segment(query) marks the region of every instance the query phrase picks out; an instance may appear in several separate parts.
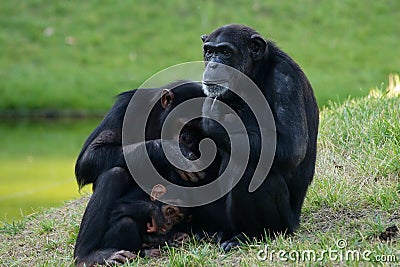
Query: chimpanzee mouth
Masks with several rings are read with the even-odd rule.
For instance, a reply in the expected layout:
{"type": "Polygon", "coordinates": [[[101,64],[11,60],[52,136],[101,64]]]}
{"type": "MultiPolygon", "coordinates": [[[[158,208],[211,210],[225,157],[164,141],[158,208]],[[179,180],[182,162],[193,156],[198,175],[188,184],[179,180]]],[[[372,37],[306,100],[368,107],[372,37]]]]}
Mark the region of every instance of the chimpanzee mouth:
{"type": "Polygon", "coordinates": [[[203,81],[202,83],[207,86],[218,85],[228,82],[225,80],[216,80],[214,81],[203,81]]]}
{"type": "Polygon", "coordinates": [[[221,95],[228,90],[228,85],[229,85],[228,81],[224,80],[219,80],[221,81],[204,81],[202,82],[203,86],[202,85],[203,91],[208,97],[217,97],[221,95]]]}

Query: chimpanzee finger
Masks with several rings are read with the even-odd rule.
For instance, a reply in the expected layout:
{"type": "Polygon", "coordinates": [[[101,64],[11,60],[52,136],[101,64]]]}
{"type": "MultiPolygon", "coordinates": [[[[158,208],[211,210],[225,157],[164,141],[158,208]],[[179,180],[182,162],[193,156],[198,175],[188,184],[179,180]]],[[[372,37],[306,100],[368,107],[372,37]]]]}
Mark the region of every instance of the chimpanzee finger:
{"type": "Polygon", "coordinates": [[[206,175],[205,172],[201,171],[200,172],[196,172],[197,177],[201,180],[205,179],[206,175]]]}
{"type": "Polygon", "coordinates": [[[160,249],[156,248],[151,248],[153,249],[147,249],[144,251],[145,255],[145,256],[150,257],[157,257],[161,255],[161,253],[160,249]]]}
{"type": "Polygon", "coordinates": [[[199,179],[196,174],[196,173],[189,172],[185,172],[186,174],[189,178],[191,182],[196,183],[200,180],[199,179]]]}
{"type": "Polygon", "coordinates": [[[124,263],[128,261],[129,260],[125,257],[121,255],[113,255],[106,261],[112,263],[118,262],[119,263],[124,263]]]}
{"type": "Polygon", "coordinates": [[[176,171],[181,178],[181,179],[185,181],[189,181],[189,178],[186,174],[186,173],[181,170],[177,169],[176,170],[176,171]]]}
{"type": "Polygon", "coordinates": [[[122,251],[118,251],[112,254],[109,259],[106,260],[107,265],[108,264],[125,263],[136,258],[136,254],[133,253],[125,250],[120,250],[122,251]]]}
{"type": "Polygon", "coordinates": [[[121,255],[112,255],[110,258],[105,261],[108,267],[109,266],[115,266],[115,265],[128,262],[128,260],[124,257],[121,255]]]}
{"type": "Polygon", "coordinates": [[[136,259],[137,255],[129,251],[124,250],[120,250],[122,251],[119,251],[119,254],[130,260],[132,260],[136,259]]]}
{"type": "Polygon", "coordinates": [[[178,232],[173,235],[173,240],[178,242],[182,242],[186,241],[189,237],[190,236],[186,233],[180,232],[178,232]]]}
{"type": "Polygon", "coordinates": [[[189,172],[185,172],[181,170],[178,169],[176,170],[180,177],[185,181],[189,181],[189,180],[194,183],[197,183],[199,181],[199,177],[197,177],[196,173],[189,172]]]}
{"type": "Polygon", "coordinates": [[[109,267],[113,267],[121,264],[122,263],[114,260],[106,260],[105,262],[105,266],[109,267]]]}

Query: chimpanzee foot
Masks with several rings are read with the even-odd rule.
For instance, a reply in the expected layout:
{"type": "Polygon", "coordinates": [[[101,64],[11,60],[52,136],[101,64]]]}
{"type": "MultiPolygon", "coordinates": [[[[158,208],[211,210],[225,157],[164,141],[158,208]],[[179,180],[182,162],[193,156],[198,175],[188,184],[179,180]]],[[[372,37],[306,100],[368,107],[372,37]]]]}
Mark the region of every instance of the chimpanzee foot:
{"type": "Polygon", "coordinates": [[[240,243],[237,239],[233,238],[233,239],[228,240],[221,243],[221,247],[225,252],[229,252],[232,248],[237,247],[241,244],[240,243]]]}
{"type": "Polygon", "coordinates": [[[144,252],[144,256],[147,257],[157,257],[161,256],[161,252],[159,248],[149,248],[151,249],[146,249],[142,252],[144,252]]]}
{"type": "Polygon", "coordinates": [[[230,251],[231,249],[239,246],[243,243],[249,240],[247,236],[242,233],[241,233],[223,242],[221,242],[221,248],[226,252],[230,251]]]}
{"type": "Polygon", "coordinates": [[[113,266],[119,264],[123,264],[131,261],[135,259],[136,259],[137,255],[129,251],[123,250],[121,250],[114,253],[105,261],[107,267],[108,266],[113,266]]]}

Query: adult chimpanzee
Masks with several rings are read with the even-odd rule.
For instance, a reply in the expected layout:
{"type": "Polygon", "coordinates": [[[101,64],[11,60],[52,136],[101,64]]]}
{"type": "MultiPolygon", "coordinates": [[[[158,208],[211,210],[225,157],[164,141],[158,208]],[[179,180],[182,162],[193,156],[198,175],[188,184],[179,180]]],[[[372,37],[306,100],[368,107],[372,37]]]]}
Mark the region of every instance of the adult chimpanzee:
{"type": "MultiPolygon", "coordinates": [[[[78,259],[85,259],[94,253],[96,259],[103,256],[96,252],[105,247],[101,244],[104,236],[113,226],[108,223],[108,219],[112,217],[110,212],[115,208],[119,199],[123,199],[124,195],[139,189],[129,172],[124,157],[122,146],[122,128],[125,114],[129,103],[136,91],[129,91],[119,95],[118,99],[101,123],[87,139],[78,158],[75,171],[78,183],[81,187],[92,182],[94,193],[86,208],[81,224],[75,247],[74,256],[78,259]]],[[[150,113],[146,127],[146,142],[139,145],[135,155],[137,157],[136,161],[140,164],[146,147],[150,158],[154,161],[154,165],[161,175],[172,182],[183,185],[188,184],[188,180],[195,182],[204,178],[204,172],[190,173],[178,170],[171,166],[163,153],[159,139],[162,125],[166,117],[173,108],[191,98],[204,96],[200,84],[192,82],[181,82],[168,85],[166,90],[161,88],[147,89],[141,90],[147,95],[148,99],[160,99],[150,113]]],[[[193,159],[198,152],[197,145],[202,134],[199,120],[193,120],[184,126],[180,134],[181,149],[186,158],[193,159]]],[[[111,237],[106,239],[108,243],[119,242],[116,238],[111,237]]],[[[150,105],[145,100],[137,105],[150,105]]],[[[122,248],[114,247],[111,254],[117,251],[122,248]]],[[[134,117],[130,124],[135,125],[134,117]]],[[[135,236],[130,238],[135,242],[135,236]]],[[[105,251],[109,256],[110,250],[105,251]]]]}
{"type": "MultiPolygon", "coordinates": [[[[101,175],[107,176],[107,172],[111,171],[110,176],[116,175],[110,170],[116,167],[121,167],[127,171],[122,149],[122,130],[124,118],[128,105],[137,90],[132,90],[120,94],[117,100],[98,127],[93,131],[87,139],[78,157],[75,167],[75,172],[77,181],[80,187],[93,182],[93,189],[95,189],[97,179],[101,175]]],[[[173,108],[189,99],[197,97],[204,97],[200,84],[194,82],[180,81],[165,86],[161,88],[141,89],[146,95],[146,99],[157,99],[162,98],[156,104],[149,115],[146,127],[146,141],[160,139],[161,135],[161,127],[166,117],[173,108]]],[[[197,151],[195,147],[201,137],[201,130],[198,120],[195,120],[185,126],[180,136],[181,142],[185,147],[194,152],[197,151]]],[[[184,180],[197,180],[202,177],[202,173],[187,173],[179,172],[184,180]]],[[[149,153],[156,159],[158,155],[163,155],[156,151],[149,149],[149,153]]],[[[150,105],[145,101],[141,101],[140,105],[150,105]]],[[[155,145],[153,149],[157,150],[161,147],[155,145]]],[[[131,121],[131,125],[135,125],[135,121],[131,121]]],[[[146,146],[152,146],[151,141],[146,146]]],[[[140,111],[140,106],[136,109],[140,111]]]]}
{"type": "MultiPolygon", "coordinates": [[[[222,247],[227,251],[245,237],[261,237],[265,232],[273,237],[277,233],[292,233],[299,224],[301,210],[307,189],[313,178],[316,158],[316,144],[319,120],[319,112],[311,85],[300,67],[285,53],[272,42],[263,38],[259,33],[249,27],[234,24],[220,27],[209,35],[202,35],[205,66],[205,70],[203,74],[203,90],[208,97],[216,98],[231,107],[240,117],[246,128],[248,138],[250,145],[250,156],[246,170],[239,183],[228,195],[225,199],[225,207],[228,218],[224,221],[231,223],[218,225],[223,233],[222,247]],[[275,123],[276,131],[276,149],[271,168],[265,175],[265,179],[257,190],[250,193],[248,188],[260,154],[261,139],[260,130],[253,114],[245,102],[226,88],[235,87],[234,80],[221,80],[217,75],[224,65],[232,67],[247,75],[259,88],[270,106],[275,123]]],[[[230,141],[217,124],[210,120],[204,119],[203,126],[205,133],[215,141],[218,147],[226,152],[230,156],[230,141]]],[[[200,216],[210,218],[220,215],[211,205],[210,209],[204,211],[200,216]]],[[[205,100],[203,107],[203,115],[214,112],[205,100]]],[[[202,229],[207,230],[216,226],[205,224],[202,229]]]]}

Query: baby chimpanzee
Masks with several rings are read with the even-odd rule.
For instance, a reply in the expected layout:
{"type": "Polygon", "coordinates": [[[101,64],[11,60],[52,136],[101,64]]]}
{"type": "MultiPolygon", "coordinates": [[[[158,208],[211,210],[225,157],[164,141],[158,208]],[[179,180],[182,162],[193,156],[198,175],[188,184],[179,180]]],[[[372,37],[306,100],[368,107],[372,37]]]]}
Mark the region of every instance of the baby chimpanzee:
{"type": "MultiPolygon", "coordinates": [[[[77,266],[92,266],[96,264],[112,264],[125,263],[136,258],[137,255],[153,257],[161,255],[158,247],[166,243],[173,244],[173,242],[182,242],[187,238],[187,234],[175,231],[172,227],[184,221],[187,217],[187,210],[173,205],[162,203],[159,199],[168,192],[163,185],[158,184],[153,187],[150,197],[138,187],[132,189],[122,197],[118,199],[110,212],[110,216],[101,243],[96,245],[96,249],[89,253],[87,257],[75,259],[77,266]]],[[[176,204],[180,203],[177,199],[176,204]]]]}

